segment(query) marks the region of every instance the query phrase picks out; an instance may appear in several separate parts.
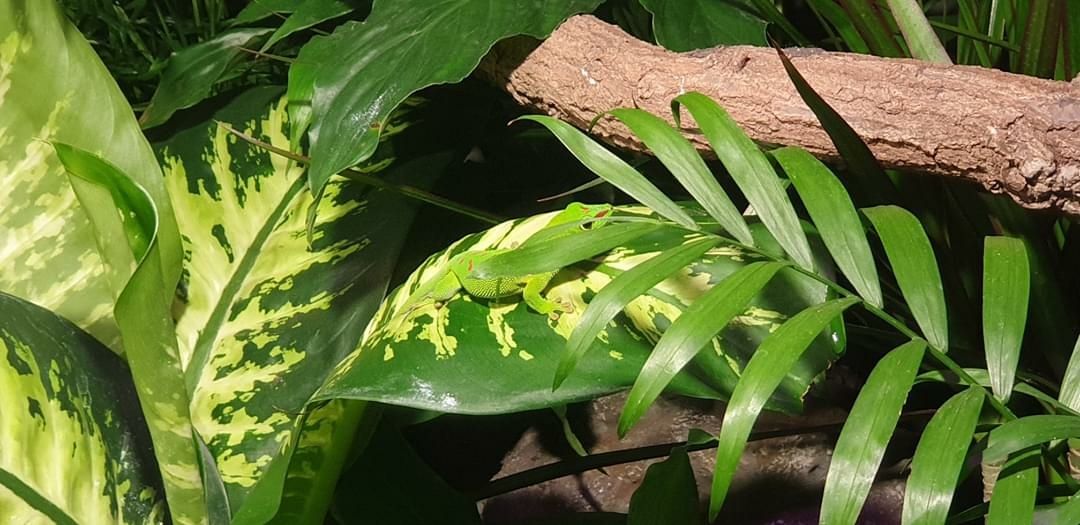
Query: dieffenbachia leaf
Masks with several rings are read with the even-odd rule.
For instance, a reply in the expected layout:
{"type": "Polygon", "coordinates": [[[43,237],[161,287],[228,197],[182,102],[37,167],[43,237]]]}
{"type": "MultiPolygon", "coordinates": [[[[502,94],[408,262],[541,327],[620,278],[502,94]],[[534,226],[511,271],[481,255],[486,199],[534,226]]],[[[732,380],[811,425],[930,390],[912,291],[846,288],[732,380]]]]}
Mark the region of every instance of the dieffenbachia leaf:
{"type": "Polygon", "coordinates": [[[269,17],[276,14],[281,15],[287,14],[292,12],[297,8],[296,0],[251,0],[233,19],[231,23],[235,25],[240,25],[255,22],[269,17]]]}
{"type": "Polygon", "coordinates": [[[495,42],[521,33],[542,39],[569,15],[593,10],[601,0],[446,0],[438,2],[427,0],[377,0],[366,21],[342,24],[330,36],[313,38],[300,52],[296,63],[308,64],[304,82],[295,83],[290,79],[290,101],[299,100],[292,91],[312,92],[312,106],[315,117],[309,134],[312,161],[308,182],[313,193],[319,195],[332,175],[369,157],[375,150],[383,122],[396,107],[412,93],[427,86],[460,81],[472,71],[495,42]],[[403,69],[402,64],[414,65],[403,69]]]}
{"type": "Polygon", "coordinates": [[[161,248],[158,240],[159,220],[156,206],[148,192],[115,166],[91,153],[63,143],[52,143],[58,158],[72,179],[106,191],[95,206],[111,212],[104,228],[96,226],[99,244],[112,243],[126,248],[126,253],[107,252],[103,257],[110,266],[133,268],[116,301],[115,314],[142,409],[148,424],[173,521],[182,525],[202,523],[206,517],[206,505],[200,480],[200,458],[188,411],[189,397],[183,382],[181,358],[178,352],[171,309],[176,282],[163,286],[162,277],[166,272],[162,265],[161,248]]]}
{"type": "Polygon", "coordinates": [[[830,323],[847,308],[856,303],[857,299],[838,299],[810,307],[785,322],[760,345],[743,372],[727,406],[718,440],[716,460],[709,507],[709,519],[715,520],[721,509],[753,425],[769,398],[809,346],[830,323]]]}
{"type": "MultiPolygon", "coordinates": [[[[0,289],[50,309],[76,323],[115,351],[120,351],[119,333],[113,317],[113,302],[129,276],[130,266],[112,267],[102,261],[92,224],[101,228],[116,215],[109,206],[79,207],[72,184],[83,202],[98,202],[105,192],[81,181],[69,182],[48,141],[58,141],[100,154],[146,188],[159,208],[162,266],[174,273],[163,275],[162,286],[179,273],[180,242],[158,165],[137,125],[125,98],[88,43],[67,23],[54,1],[27,2],[2,0],[0,4],[0,182],[6,190],[0,197],[0,289]]],[[[122,243],[105,243],[100,249],[123,254],[127,247],[122,243]]]]}
{"type": "Polygon", "coordinates": [[[755,211],[789,256],[800,266],[808,270],[813,270],[813,257],[804,231],[780,180],[765,155],[718,103],[701,93],[690,92],[681,95],[672,102],[673,114],[678,125],[680,118],[679,105],[685,106],[714,151],[755,211]]]}
{"type": "Polygon", "coordinates": [[[983,329],[985,353],[993,392],[1001,401],[1008,401],[1012,391],[1027,319],[1031,272],[1029,268],[1027,249],[1023,240],[1009,237],[990,236],[985,239],[983,287],[983,329]]]}
{"type": "Polygon", "coordinates": [[[136,391],[122,361],[86,333],[53,313],[12,296],[0,292],[0,412],[3,416],[0,432],[0,523],[123,523],[149,523],[163,520],[165,508],[145,421],[137,408],[136,391]]]}
{"type": "Polygon", "coordinates": [[[981,388],[973,386],[951,398],[940,407],[928,423],[918,444],[911,465],[911,470],[905,490],[902,523],[906,525],[930,525],[945,522],[958,480],[971,443],[985,393],[981,388]]]}
{"type": "MultiPolygon", "coordinates": [[[[206,122],[182,131],[158,147],[185,241],[185,292],[176,327],[187,386],[192,395],[192,421],[215,458],[236,521],[250,524],[273,517],[286,478],[297,476],[282,466],[298,456],[308,465],[321,463],[320,455],[335,454],[334,447],[348,446],[348,431],[363,405],[333,403],[310,414],[297,446],[294,442],[309,396],[322,384],[330,370],[358,344],[364,326],[382,298],[414,208],[402,197],[338,179],[331,181],[321,202],[310,249],[306,237],[306,212],[313,199],[304,189],[303,167],[238,140],[215,120],[284,150],[289,146],[289,130],[285,104],[278,88],[259,88],[243,93],[206,122]]],[[[451,157],[435,154],[429,157],[397,159],[381,172],[382,178],[420,183],[439,172],[451,157]]],[[[328,464],[308,475],[334,477],[341,464],[328,464]]]]}
{"type": "Polygon", "coordinates": [[[352,12],[354,8],[349,2],[342,0],[305,0],[300,5],[296,6],[295,11],[287,17],[262,46],[263,52],[281,40],[294,33],[320,23],[352,12]]]}
{"type": "Polygon", "coordinates": [[[770,152],[793,183],[821,235],[822,239],[839,268],[852,284],[857,292],[869,303],[880,308],[884,304],[873,256],[857,211],[842,184],[828,168],[805,150],[787,147],[770,152]]]}
{"type": "MultiPolygon", "coordinates": [[[[551,382],[573,331],[580,323],[590,301],[617,277],[701,235],[674,228],[662,228],[632,239],[605,254],[559,271],[543,295],[569,308],[555,319],[533,312],[518,296],[489,301],[460,293],[443,302],[409,303],[412,293],[445,274],[450,258],[465,251],[508,248],[522,245],[547,224],[553,213],[507,222],[465,238],[427,260],[384,303],[366,330],[363,344],[339,368],[313,399],[351,398],[454,413],[491,414],[550,407],[591,398],[630,387],[655,344],[692,303],[731,274],[763,258],[733,246],[716,246],[683,270],[670,275],[624,306],[623,312],[605,325],[564,383],[553,392],[551,382]]],[[[670,392],[704,398],[727,397],[758,344],[786,319],[823,299],[816,282],[795,273],[777,275],[668,386],[670,392]]],[[[796,411],[809,385],[838,355],[840,339],[832,332],[816,341],[798,364],[789,370],[776,394],[768,399],[770,409],[796,411]]],[[[616,206],[609,229],[623,221],[660,219],[654,211],[638,206],[616,206]]],[[[701,207],[687,206],[687,211],[701,223],[713,223],[701,207]]],[[[780,250],[767,233],[756,239],[761,249],[780,250]]]]}
{"type": "Polygon", "coordinates": [[[190,107],[208,97],[214,85],[226,78],[243,58],[254,58],[252,54],[243,50],[257,48],[258,43],[272,31],[267,28],[239,28],[227,31],[207,40],[173,53],[164,69],[158,86],[148,106],[140,117],[140,122],[146,129],[165,123],[176,111],[190,107]]]}
{"type": "Polygon", "coordinates": [[[682,52],[724,45],[751,45],[768,46],[765,36],[766,22],[750,12],[747,7],[737,0],[642,0],[642,5],[653,14],[653,28],[658,43],[671,51],[682,52]]]}
{"type": "Polygon", "coordinates": [[[941,278],[931,244],[917,218],[905,209],[890,205],[862,209],[873,224],[881,241],[902,293],[919,327],[929,342],[938,350],[946,351],[948,347],[948,335],[947,314],[941,278]]]}
{"type": "Polygon", "coordinates": [[[925,341],[915,340],[904,344],[891,351],[874,367],[855,401],[841,432],[831,459],[822,501],[820,522],[839,525],[856,523],[898,420],[926,348],[925,341]]]}
{"type": "Polygon", "coordinates": [[[697,485],[686,447],[676,447],[665,460],[649,466],[640,485],[631,498],[627,525],[692,525],[704,523],[699,508],[697,485]]]}

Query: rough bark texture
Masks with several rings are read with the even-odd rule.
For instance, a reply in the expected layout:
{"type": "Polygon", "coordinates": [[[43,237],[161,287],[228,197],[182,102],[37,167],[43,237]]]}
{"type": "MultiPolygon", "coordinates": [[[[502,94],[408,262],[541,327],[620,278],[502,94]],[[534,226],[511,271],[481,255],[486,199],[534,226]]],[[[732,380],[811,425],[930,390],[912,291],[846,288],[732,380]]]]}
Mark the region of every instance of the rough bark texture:
{"type": "MultiPolygon", "coordinates": [[[[886,167],[921,171],[973,181],[996,193],[1006,193],[1024,207],[1080,214],[1080,82],[1056,82],[969,66],[944,66],[914,60],[892,59],[808,49],[791,49],[787,54],[814,89],[850,123],[886,167]]],[[[612,108],[634,106],[669,117],[671,100],[683,91],[698,91],[715,98],[754,139],[765,144],[797,145],[826,160],[836,160],[836,150],[816,119],[797,94],[773,49],[739,46],[676,54],[633,38],[616,27],[588,15],[571,18],[540,45],[518,40],[498,45],[481,65],[480,73],[510,93],[518,102],[585,128],[594,116],[612,108]]],[[[601,138],[620,147],[643,149],[627,130],[612,119],[605,119],[593,130],[601,138]]],[[[689,133],[699,151],[711,151],[702,136],[689,133]]]]}

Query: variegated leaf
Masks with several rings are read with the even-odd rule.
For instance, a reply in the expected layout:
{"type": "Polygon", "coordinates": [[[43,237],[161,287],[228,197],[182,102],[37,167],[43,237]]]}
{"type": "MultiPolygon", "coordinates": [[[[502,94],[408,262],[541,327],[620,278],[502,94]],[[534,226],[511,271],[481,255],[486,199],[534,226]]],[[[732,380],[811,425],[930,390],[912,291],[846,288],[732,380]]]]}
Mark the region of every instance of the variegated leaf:
{"type": "MultiPolygon", "coordinates": [[[[0,196],[0,289],[50,309],[78,324],[114,350],[120,350],[118,329],[112,317],[112,304],[132,269],[115,267],[108,273],[95,244],[91,223],[103,226],[114,212],[111,207],[80,207],[71,186],[75,184],[81,200],[93,202],[104,194],[86,183],[69,182],[46,140],[67,143],[107,158],[149,191],[159,208],[161,219],[160,238],[164,267],[179,270],[179,238],[157,164],[124,97],[88,43],[66,21],[53,0],[0,0],[0,183],[6,189],[0,196]]],[[[121,243],[102,243],[102,251],[128,249],[121,243]]]]}
{"type": "MultiPolygon", "coordinates": [[[[347,440],[359,407],[334,404],[319,409],[310,417],[298,451],[291,451],[306,403],[333,367],[356,346],[365,324],[383,296],[413,209],[400,196],[333,179],[320,203],[312,246],[308,247],[305,220],[312,198],[306,190],[303,167],[239,140],[214,120],[280,148],[287,149],[289,133],[285,103],[278,88],[259,88],[243,93],[206,123],[182,131],[159,147],[185,246],[183,297],[177,328],[186,379],[192,395],[192,422],[212,453],[234,515],[241,521],[259,522],[273,515],[286,473],[277,461],[287,461],[291,455],[314,465],[304,442],[318,449],[343,436],[347,440]]],[[[380,175],[391,178],[433,171],[423,162],[402,160],[380,175]]],[[[326,465],[322,470],[332,476],[339,465],[326,465]]]]}
{"type": "Polygon", "coordinates": [[[0,444],[0,471],[14,476],[18,482],[0,479],[0,523],[25,524],[69,523],[156,523],[164,520],[164,504],[145,422],[139,411],[134,387],[123,362],[90,336],[67,321],[46,310],[9,295],[0,292],[0,444]]]}
{"type": "MultiPolygon", "coordinates": [[[[382,306],[365,332],[364,343],[337,370],[315,399],[346,398],[370,400],[449,412],[470,413],[510,412],[563,404],[630,387],[655,342],[688,305],[716,282],[760,257],[726,245],[711,249],[701,260],[676,273],[633,302],[603,331],[565,382],[553,393],[550,384],[566,342],[590,299],[618,274],[668,249],[698,238],[702,235],[668,228],[649,233],[596,259],[560,271],[545,295],[573,309],[554,319],[535,313],[517,298],[488,301],[460,294],[440,305],[429,301],[404,307],[409,294],[445,273],[450,258],[463,251],[515,247],[549,222],[552,213],[504,223],[465,238],[427,260],[382,306]]],[[[672,392],[699,397],[722,398],[729,394],[758,343],[789,316],[824,299],[822,287],[793,272],[776,278],[714,341],[711,350],[704,351],[669,385],[672,392]]],[[[818,340],[774,396],[770,408],[797,411],[809,384],[840,354],[841,339],[832,332],[818,340]]],[[[753,228],[759,247],[782,254],[777,244],[757,223],[753,228]]],[[[659,218],[645,207],[618,206],[616,216],[659,218]]],[[[687,208],[694,220],[710,222],[701,208],[687,208]]]]}

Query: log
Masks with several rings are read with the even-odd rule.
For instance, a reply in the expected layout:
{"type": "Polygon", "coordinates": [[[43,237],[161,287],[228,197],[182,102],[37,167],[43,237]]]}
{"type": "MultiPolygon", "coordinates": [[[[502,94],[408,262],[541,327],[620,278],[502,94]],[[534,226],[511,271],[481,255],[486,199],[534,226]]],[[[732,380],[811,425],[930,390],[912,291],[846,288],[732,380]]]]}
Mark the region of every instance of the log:
{"type": "MultiPolygon", "coordinates": [[[[1006,194],[1026,208],[1080,216],[1080,82],[1051,81],[973,66],[942,65],[908,59],[892,59],[811,49],[789,49],[786,53],[813,88],[854,128],[885,167],[929,173],[974,182],[993,193],[1006,194]]],[[[509,93],[518,103],[585,128],[597,114],[618,107],[638,107],[670,119],[670,101],[681,92],[699,91],[717,100],[755,141],[768,145],[796,145],[827,161],[839,161],[834,146],[785,73],[775,50],[750,46],[730,46],[677,54],[639,40],[593,16],[582,15],[568,19],[542,44],[514,39],[497,45],[481,63],[478,73],[509,93]]],[[[642,145],[618,122],[608,117],[595,126],[594,134],[614,146],[645,151],[642,145]]],[[[705,138],[693,130],[693,120],[684,119],[687,135],[700,152],[712,154],[705,138]]]]}

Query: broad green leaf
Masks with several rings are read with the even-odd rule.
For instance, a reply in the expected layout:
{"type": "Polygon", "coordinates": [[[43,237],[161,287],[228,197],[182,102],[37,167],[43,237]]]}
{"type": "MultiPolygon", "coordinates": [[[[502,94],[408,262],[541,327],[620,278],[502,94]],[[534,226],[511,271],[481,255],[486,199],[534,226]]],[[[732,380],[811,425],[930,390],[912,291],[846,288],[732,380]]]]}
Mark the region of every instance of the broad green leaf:
{"type": "Polygon", "coordinates": [[[941,278],[933,251],[925,232],[916,217],[906,210],[895,206],[880,206],[862,210],[873,224],[881,241],[902,293],[919,327],[929,342],[939,350],[946,351],[948,347],[948,334],[947,315],[941,278]]]}
{"type": "MultiPolygon", "coordinates": [[[[88,43],[66,22],[54,1],[1,0],[0,5],[0,181],[6,190],[0,197],[0,289],[40,305],[66,317],[118,352],[121,348],[118,329],[113,318],[113,303],[129,274],[130,267],[109,267],[99,254],[92,224],[102,227],[116,216],[110,207],[79,207],[72,183],[84,202],[95,202],[106,193],[78,180],[70,183],[47,141],[60,141],[99,154],[133,177],[152,194],[160,212],[163,267],[178,273],[180,260],[179,237],[157,164],[124,97],[88,43]]],[[[111,243],[101,248],[124,255],[125,243],[111,243]]],[[[164,274],[161,285],[177,276],[164,274]]]]}
{"type": "MultiPolygon", "coordinates": [[[[363,406],[331,404],[303,417],[308,399],[336,364],[358,344],[364,326],[382,298],[414,209],[403,197],[337,179],[330,182],[320,205],[313,246],[307,246],[305,213],[313,199],[304,189],[303,167],[239,140],[216,122],[221,122],[279,148],[288,148],[290,130],[279,88],[257,88],[243,93],[208,120],[176,134],[158,147],[185,241],[185,292],[176,327],[187,387],[192,393],[192,422],[215,457],[236,521],[258,523],[273,515],[287,476],[296,476],[283,466],[299,456],[308,465],[325,464],[321,469],[301,469],[311,477],[335,475],[340,465],[318,459],[335,455],[335,447],[348,447],[349,430],[363,406]],[[302,424],[298,448],[293,449],[302,424]]],[[[450,161],[449,155],[435,154],[429,157],[397,159],[379,174],[388,180],[424,184],[450,161]]]]}
{"type": "Polygon", "coordinates": [[[749,45],[766,46],[765,22],[747,10],[745,6],[734,0],[643,0],[642,5],[653,14],[653,28],[658,43],[671,51],[682,52],[724,45],[749,45]]]}
{"type": "Polygon", "coordinates": [[[848,415],[831,458],[823,496],[820,522],[830,524],[855,524],[875,478],[887,445],[893,433],[925,351],[925,341],[913,340],[894,349],[881,359],[871,372],[848,415]]]}
{"type": "Polygon", "coordinates": [[[1027,251],[1024,241],[1014,238],[991,236],[985,239],[983,293],[983,331],[987,365],[994,394],[1005,403],[1010,397],[1019,360],[1028,311],[1028,303],[1030,284],[1030,274],[1027,251]]]}
{"type": "Polygon", "coordinates": [[[88,152],[66,144],[53,143],[56,154],[71,177],[106,190],[104,200],[94,203],[99,207],[112,210],[112,220],[124,226],[98,230],[99,244],[112,243],[127,247],[128,253],[122,255],[106,254],[107,263],[115,267],[134,267],[116,302],[115,315],[138,394],[138,400],[148,424],[173,521],[179,524],[196,524],[205,521],[207,509],[202,488],[199,483],[200,459],[189,414],[189,397],[183,381],[182,362],[177,347],[171,310],[175,285],[162,286],[163,269],[157,237],[158,223],[157,209],[149,194],[115,166],[88,152]]]}
{"type": "Polygon", "coordinates": [[[1061,439],[1080,437],[1080,416],[1066,415],[1047,415],[1043,414],[1023,417],[1003,424],[990,432],[987,447],[983,454],[984,461],[994,463],[1003,461],[1012,454],[1023,449],[1051,441],[1061,439]]]}
{"type": "Polygon", "coordinates": [[[697,224],[676,204],[639,172],[617,156],[571,125],[552,117],[533,115],[519,117],[519,120],[530,120],[541,124],[548,128],[573,155],[595,174],[620,189],[639,202],[649,207],[665,218],[689,229],[698,229],[697,224]]]}
{"type": "MultiPolygon", "coordinates": [[[[469,75],[495,42],[521,33],[542,39],[569,15],[593,10],[601,0],[507,0],[493,3],[486,0],[394,0],[375,1],[371,14],[364,22],[349,22],[338,27],[331,36],[313,38],[300,52],[297,61],[315,66],[309,78],[314,84],[312,106],[315,117],[309,134],[312,160],[309,176],[311,192],[319,196],[332,175],[369,157],[375,150],[383,122],[395,108],[413,92],[432,85],[457,82],[469,75]]],[[[295,101],[292,90],[307,91],[307,86],[298,86],[290,82],[290,99],[295,101]]]]}
{"type": "Polygon", "coordinates": [[[140,123],[146,128],[157,126],[166,122],[176,111],[190,107],[210,96],[212,88],[220,81],[228,77],[243,60],[253,58],[251,53],[245,52],[243,48],[254,49],[258,47],[258,42],[272,32],[268,28],[239,28],[222,33],[211,39],[176,52],[170,57],[149,105],[140,117],[140,123]]]}
{"type": "Polygon", "coordinates": [[[1061,383],[1061,388],[1058,399],[1065,405],[1076,411],[1080,412],[1080,338],[1079,336],[1072,352],[1067,369],[1061,383]]]}
{"type": "Polygon", "coordinates": [[[320,23],[352,12],[354,8],[350,3],[344,0],[304,0],[273,33],[261,47],[264,52],[276,43],[294,33],[320,23]]]}
{"type": "Polygon", "coordinates": [[[746,244],[752,244],[752,239],[744,219],[691,144],[675,129],[659,117],[638,109],[624,108],[613,110],[609,113],[627,126],[654,154],[699,204],[729,232],[738,240],[746,244]]]}
{"type": "Polygon", "coordinates": [[[1009,458],[1002,468],[1001,473],[995,484],[986,519],[987,525],[1011,525],[1033,523],[1034,506],[1039,476],[1040,451],[1037,446],[1025,451],[1021,451],[1009,458]]]}
{"type": "Polygon", "coordinates": [[[676,447],[665,460],[649,466],[640,485],[631,497],[627,525],[694,525],[703,523],[699,509],[698,492],[694,473],[685,447],[676,447]]]}
{"type": "Polygon", "coordinates": [[[1068,525],[1080,523],[1080,496],[1074,495],[1062,503],[1056,504],[1047,508],[1046,507],[1036,510],[1033,523],[1039,524],[1068,525]]]}
{"type": "Polygon", "coordinates": [[[794,185],[821,235],[822,239],[839,268],[852,284],[858,293],[869,303],[880,308],[884,305],[874,259],[859,216],[842,184],[825,165],[804,150],[795,148],[781,148],[771,152],[794,185]]]}
{"type": "Polygon", "coordinates": [[[918,443],[911,465],[911,473],[908,478],[905,491],[902,521],[904,525],[931,525],[945,522],[961,470],[964,464],[983,402],[984,390],[973,386],[963,392],[955,395],[943,404],[929,421],[918,443]]]}
{"type": "Polygon", "coordinates": [[[671,104],[677,123],[679,119],[679,104],[685,106],[733,179],[738,185],[762,221],[793,260],[807,270],[813,270],[813,261],[809,246],[801,225],[781,182],[764,154],[719,104],[700,93],[692,92],[680,95],[671,104]]]}
{"type": "MultiPolygon", "coordinates": [[[[463,252],[519,246],[547,224],[553,213],[508,222],[465,238],[427,260],[384,303],[368,327],[362,345],[340,365],[314,399],[349,398],[455,413],[480,414],[515,412],[570,403],[625,389],[632,385],[653,346],[692,303],[737,270],[764,258],[733,246],[716,246],[686,269],[671,275],[630,303],[603,330],[559,389],[552,391],[552,380],[568,341],[594,297],[620,275],[697,236],[681,229],[665,228],[640,236],[591,261],[559,271],[543,295],[569,308],[555,319],[536,313],[517,296],[485,301],[461,292],[438,305],[431,301],[407,306],[411,294],[448,272],[448,260],[463,252]]],[[[708,398],[726,398],[758,344],[790,317],[823,299],[817,282],[795,272],[781,272],[712,343],[710,350],[701,353],[668,385],[671,393],[708,398]]],[[[767,406],[778,411],[798,411],[808,387],[841,352],[842,339],[830,330],[790,370],[767,406]]],[[[658,219],[656,213],[641,206],[619,206],[614,210],[614,219],[658,219]]],[[[712,219],[699,207],[686,207],[695,219],[710,224],[712,219]]],[[[781,250],[766,233],[757,238],[762,249],[781,250]]]]}
{"type": "Polygon", "coordinates": [[[246,6],[242,9],[232,21],[233,24],[238,25],[252,23],[269,17],[276,14],[281,15],[287,14],[293,12],[297,6],[297,0],[250,0],[246,6]]]}
{"type": "Polygon", "coordinates": [[[697,299],[670,327],[661,338],[642,369],[629,394],[619,419],[618,434],[623,437],[660,394],[675,375],[723,329],[733,318],[744,310],[749,303],[785,264],[772,262],[761,262],[751,264],[731,275],[697,299]]]}
{"type": "Polygon", "coordinates": [[[12,296],[0,292],[0,414],[4,414],[0,428],[0,488],[0,515],[0,523],[49,523],[47,517],[58,523],[149,523],[163,519],[164,503],[144,420],[136,407],[137,397],[125,365],[89,335],[53,313],[12,296]]]}
{"type": "Polygon", "coordinates": [[[719,435],[709,509],[709,520],[715,520],[722,506],[754,423],[769,398],[780,384],[790,368],[795,364],[811,343],[831,322],[847,308],[856,303],[857,299],[838,299],[810,307],[788,320],[766,339],[756,351],[744,370],[727,406],[719,435]]]}
{"type": "Polygon", "coordinates": [[[919,2],[915,0],[887,0],[888,7],[904,38],[913,57],[921,60],[943,64],[952,64],[952,61],[927,19],[919,2]]]}
{"type": "Polygon", "coordinates": [[[854,194],[864,204],[883,204],[890,202],[896,192],[894,185],[867,146],[841,115],[819,96],[794,66],[781,48],[776,50],[788,76],[802,99],[815,115],[828,135],[853,176],[846,181],[854,194]]]}
{"type": "Polygon", "coordinates": [[[690,241],[676,248],[663,252],[619,275],[601,290],[593,299],[567,342],[566,351],[559,363],[552,389],[557,388],[575,368],[577,363],[590,347],[595,339],[614,318],[632,301],[703,255],[719,241],[714,238],[705,238],[690,241]]]}
{"type": "Polygon", "coordinates": [[[426,525],[438,523],[469,525],[480,525],[481,521],[475,503],[456,491],[428,467],[393,425],[382,425],[376,432],[363,454],[340,481],[334,512],[338,516],[347,516],[360,523],[406,525],[426,525]]]}

